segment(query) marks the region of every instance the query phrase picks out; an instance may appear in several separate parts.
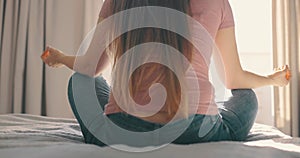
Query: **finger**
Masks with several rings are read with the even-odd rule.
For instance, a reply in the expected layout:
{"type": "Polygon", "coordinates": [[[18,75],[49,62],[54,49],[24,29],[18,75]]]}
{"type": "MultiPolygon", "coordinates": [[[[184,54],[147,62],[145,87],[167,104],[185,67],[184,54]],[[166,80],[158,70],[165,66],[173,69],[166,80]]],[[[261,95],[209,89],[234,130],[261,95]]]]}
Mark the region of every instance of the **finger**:
{"type": "Polygon", "coordinates": [[[45,59],[43,59],[43,62],[48,65],[50,63],[45,59]]]}
{"type": "Polygon", "coordinates": [[[53,47],[49,46],[49,50],[51,53],[56,51],[58,50],[53,47]]]}
{"type": "Polygon", "coordinates": [[[46,49],[41,56],[42,59],[46,59],[50,54],[49,49],[51,47],[47,46],[46,49]]]}
{"type": "Polygon", "coordinates": [[[53,47],[49,45],[47,47],[48,50],[51,50],[53,47]]]}
{"type": "Polygon", "coordinates": [[[290,80],[291,76],[291,72],[288,70],[287,69],[286,74],[285,76],[287,80],[290,80]]]}
{"type": "Polygon", "coordinates": [[[283,65],[285,66],[282,66],[281,70],[282,68],[282,70],[286,70],[286,65],[283,65]]]}
{"type": "Polygon", "coordinates": [[[47,50],[42,54],[41,58],[44,59],[48,58],[50,54],[51,53],[47,50]]]}
{"type": "Polygon", "coordinates": [[[52,64],[51,67],[54,68],[58,68],[62,66],[59,64],[52,64]]]}
{"type": "Polygon", "coordinates": [[[286,65],[283,70],[284,71],[286,72],[290,70],[289,69],[287,65],[286,65]]]}
{"type": "Polygon", "coordinates": [[[62,66],[60,65],[56,65],[52,67],[56,68],[60,68],[62,66]]]}
{"type": "Polygon", "coordinates": [[[45,58],[43,58],[43,61],[47,64],[51,61],[49,57],[45,58]]]}

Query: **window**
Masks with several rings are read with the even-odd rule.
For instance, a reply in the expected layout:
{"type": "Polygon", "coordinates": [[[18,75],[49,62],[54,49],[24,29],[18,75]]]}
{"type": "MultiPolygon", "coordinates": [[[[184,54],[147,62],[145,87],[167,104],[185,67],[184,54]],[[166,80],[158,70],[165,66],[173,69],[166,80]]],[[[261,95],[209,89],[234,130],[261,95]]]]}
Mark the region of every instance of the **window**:
{"type": "MultiPolygon", "coordinates": [[[[272,52],[272,0],[253,0],[249,1],[233,0],[229,0],[231,4],[233,11],[235,19],[236,25],[236,30],[237,42],[240,55],[241,62],[244,69],[253,72],[263,75],[269,74],[273,71],[272,52]]],[[[273,87],[266,87],[262,88],[255,89],[259,102],[259,112],[257,118],[257,122],[272,125],[274,124],[273,99],[273,87]]]]}

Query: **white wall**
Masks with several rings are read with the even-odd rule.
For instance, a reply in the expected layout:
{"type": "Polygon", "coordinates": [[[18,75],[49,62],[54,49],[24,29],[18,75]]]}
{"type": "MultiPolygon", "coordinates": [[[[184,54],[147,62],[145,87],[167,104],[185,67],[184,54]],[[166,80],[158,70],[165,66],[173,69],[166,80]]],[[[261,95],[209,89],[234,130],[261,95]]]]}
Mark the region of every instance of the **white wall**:
{"type": "MultiPolygon", "coordinates": [[[[234,14],[236,26],[236,32],[238,47],[240,55],[241,62],[244,69],[263,75],[271,73],[273,68],[272,55],[272,4],[271,0],[253,0],[249,1],[243,0],[229,0],[231,4],[234,14]]],[[[265,87],[263,88],[255,89],[256,94],[258,95],[259,105],[259,111],[256,122],[272,125],[274,124],[273,113],[273,97],[272,93],[273,89],[272,87],[265,87]]]]}

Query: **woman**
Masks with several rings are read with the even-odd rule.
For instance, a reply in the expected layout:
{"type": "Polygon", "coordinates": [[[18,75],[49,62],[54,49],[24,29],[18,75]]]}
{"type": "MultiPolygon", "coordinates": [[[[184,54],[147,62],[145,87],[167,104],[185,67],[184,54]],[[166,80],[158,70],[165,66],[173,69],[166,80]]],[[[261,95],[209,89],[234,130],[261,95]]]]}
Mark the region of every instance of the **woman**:
{"type": "MultiPolygon", "coordinates": [[[[191,51],[193,46],[184,38],[170,31],[156,28],[144,28],[131,31],[124,34],[112,42],[109,47],[113,60],[113,65],[116,66],[116,63],[125,52],[136,45],[149,42],[160,42],[171,46],[181,52],[192,64],[195,70],[197,76],[199,87],[207,87],[200,90],[200,102],[190,126],[172,143],[187,144],[211,141],[231,140],[240,141],[245,139],[249,132],[254,122],[257,111],[257,104],[256,95],[251,89],[269,85],[278,86],[286,86],[289,81],[286,77],[286,74],[289,70],[287,66],[282,67],[276,70],[272,75],[262,76],[249,72],[243,70],[240,63],[237,49],[234,28],[234,21],[230,5],[228,0],[127,0],[106,0],[100,14],[98,24],[104,19],[114,14],[127,9],[144,6],[157,6],[171,8],[187,14],[191,16],[203,25],[215,42],[220,51],[226,78],[225,84],[228,89],[232,89],[232,97],[224,103],[222,107],[217,107],[213,100],[214,92],[210,90],[212,86],[209,81],[208,72],[209,67],[204,64],[203,57],[194,51],[191,51]],[[199,129],[206,116],[213,116],[210,118],[216,118],[211,129],[201,137],[199,135],[199,129]]],[[[97,96],[104,112],[114,123],[125,129],[135,131],[150,131],[161,127],[165,124],[171,121],[179,107],[180,97],[183,91],[179,88],[180,84],[174,73],[167,68],[161,65],[152,63],[139,68],[131,75],[129,86],[130,90],[130,94],[134,100],[140,104],[146,104],[149,100],[148,90],[152,84],[158,82],[166,87],[167,95],[166,101],[162,109],[154,115],[145,117],[140,117],[136,115],[131,115],[119,107],[105,80],[99,75],[106,68],[109,63],[109,51],[103,53],[97,64],[96,73],[89,76],[99,76],[95,78],[97,96]]],[[[49,52],[49,56],[43,59],[45,63],[52,67],[59,67],[64,65],[78,72],[74,65],[76,56],[66,56],[60,51],[54,48],[46,47],[49,52]]],[[[106,145],[99,140],[86,128],[77,112],[73,96],[71,78],[69,84],[69,100],[75,116],[80,124],[86,143],[96,144],[101,146],[106,145]]],[[[124,105],[129,107],[132,105],[124,105]]]]}

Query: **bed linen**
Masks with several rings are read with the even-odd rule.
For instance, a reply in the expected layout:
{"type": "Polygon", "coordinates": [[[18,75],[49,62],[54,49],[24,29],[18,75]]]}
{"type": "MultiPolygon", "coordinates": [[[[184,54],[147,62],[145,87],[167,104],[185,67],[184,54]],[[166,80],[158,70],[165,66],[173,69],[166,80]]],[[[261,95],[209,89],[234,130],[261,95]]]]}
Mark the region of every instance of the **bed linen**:
{"type": "Polygon", "coordinates": [[[259,124],[254,125],[246,141],[242,142],[233,142],[229,141],[205,143],[189,145],[178,145],[170,144],[163,148],[154,151],[143,153],[130,153],[116,150],[109,147],[100,147],[93,145],[84,144],[82,135],[78,124],[75,119],[65,119],[19,114],[11,114],[9,115],[0,115],[0,158],[45,158],[52,158],[56,157],[69,158],[95,158],[120,158],[118,157],[127,158],[153,158],[170,157],[174,158],[191,157],[196,157],[215,158],[222,157],[241,158],[246,157],[252,158],[256,157],[261,158],[279,158],[300,157],[300,138],[293,138],[284,134],[275,128],[270,126],[259,124]]]}

